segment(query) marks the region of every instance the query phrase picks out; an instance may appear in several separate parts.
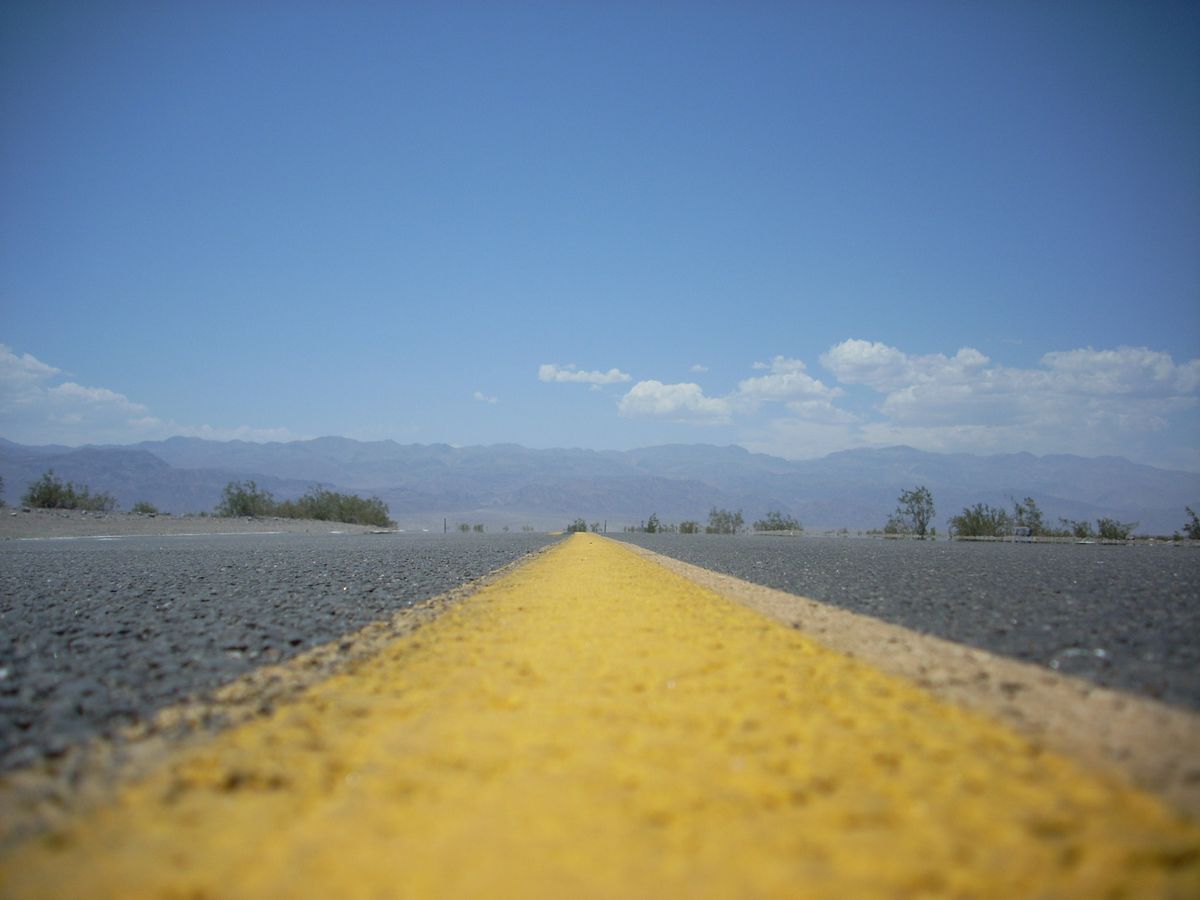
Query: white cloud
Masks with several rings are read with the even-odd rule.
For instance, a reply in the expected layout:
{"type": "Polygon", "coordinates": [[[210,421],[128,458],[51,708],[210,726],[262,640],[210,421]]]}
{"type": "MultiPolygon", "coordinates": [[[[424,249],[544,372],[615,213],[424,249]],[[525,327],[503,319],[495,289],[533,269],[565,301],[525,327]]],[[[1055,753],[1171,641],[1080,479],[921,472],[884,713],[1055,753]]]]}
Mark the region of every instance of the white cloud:
{"type": "Polygon", "coordinates": [[[740,441],[750,448],[793,458],[810,457],[849,447],[905,444],[934,451],[987,453],[1026,450],[1037,453],[1115,454],[1154,464],[1200,469],[1200,358],[1177,362],[1168,354],[1143,347],[1087,348],[1046,353],[1033,367],[1004,366],[973,347],[962,347],[953,353],[911,354],[885,343],[853,339],[832,346],[820,359],[836,380],[828,384],[812,376],[802,360],[781,355],[753,365],[761,374],[741,380],[733,391],[717,397],[706,396],[699,386],[642,382],[621,403],[622,414],[667,417],[677,421],[737,423],[740,441]],[[775,417],[763,422],[760,412],[777,410],[775,417]],[[848,396],[850,385],[868,389],[848,396]]]}
{"type": "Polygon", "coordinates": [[[717,425],[729,423],[732,408],[730,402],[725,399],[705,396],[699,385],[692,383],[665,384],[656,380],[647,380],[636,383],[619,402],[618,407],[620,415],[630,417],[656,417],[696,424],[717,425]]]}
{"type": "Polygon", "coordinates": [[[755,368],[766,370],[769,374],[742,380],[734,391],[719,397],[707,396],[696,383],[667,384],[654,380],[638,382],[619,402],[619,412],[626,417],[654,417],[705,425],[730,423],[734,415],[752,415],[765,403],[786,403],[795,416],[811,421],[832,422],[853,422],[853,416],[833,406],[832,400],[841,393],[840,389],[828,386],[807,374],[805,364],[800,360],[777,356],[768,364],[755,364],[755,368]]]}
{"type": "Polygon", "coordinates": [[[584,383],[594,385],[604,385],[632,381],[631,376],[613,367],[606,372],[578,370],[574,364],[563,366],[555,364],[541,364],[538,370],[538,380],[549,383],[584,383]]]}
{"type": "Polygon", "coordinates": [[[473,399],[479,402],[490,404],[494,404],[498,403],[498,397],[487,395],[480,391],[475,391],[473,395],[473,399]]]}
{"type": "Polygon", "coordinates": [[[1035,367],[1021,368],[998,365],[974,348],[962,348],[954,355],[912,355],[884,343],[849,340],[832,347],[820,360],[842,383],[863,385],[881,395],[876,419],[856,429],[857,440],[867,444],[906,443],[926,449],[981,452],[1021,449],[1039,453],[1068,452],[1090,455],[1113,453],[1147,460],[1180,455],[1156,450],[1151,435],[1177,427],[1192,433],[1192,446],[1200,436],[1194,417],[1200,386],[1200,358],[1177,364],[1169,354],[1139,346],[1100,350],[1087,348],[1046,353],[1035,367]]]}
{"type": "Polygon", "coordinates": [[[973,348],[962,348],[952,358],[941,354],[914,356],[882,343],[859,340],[847,340],[833,347],[821,357],[821,362],[841,383],[865,385],[879,391],[894,390],[934,381],[940,382],[965,378],[990,363],[988,358],[973,348]]]}
{"type": "Polygon", "coordinates": [[[82,385],[72,381],[60,381],[62,371],[27,354],[18,356],[7,346],[0,344],[0,433],[11,440],[29,444],[58,443],[73,445],[92,443],[127,443],[164,438],[175,435],[202,437],[217,440],[241,439],[258,441],[295,439],[294,435],[284,428],[261,429],[244,426],[217,428],[208,425],[188,426],[154,416],[146,406],[108,388],[82,385]]]}
{"type": "MultiPolygon", "coordinates": [[[[839,389],[830,387],[808,375],[804,361],[776,355],[769,365],[763,366],[770,374],[745,379],[739,382],[735,396],[738,402],[754,407],[765,401],[791,401],[815,399],[830,399],[841,393],[839,389]]],[[[763,364],[755,364],[758,369],[763,364]]]]}
{"type": "Polygon", "coordinates": [[[690,370],[691,372],[697,374],[704,374],[710,371],[708,367],[699,363],[691,365],[690,370]]]}

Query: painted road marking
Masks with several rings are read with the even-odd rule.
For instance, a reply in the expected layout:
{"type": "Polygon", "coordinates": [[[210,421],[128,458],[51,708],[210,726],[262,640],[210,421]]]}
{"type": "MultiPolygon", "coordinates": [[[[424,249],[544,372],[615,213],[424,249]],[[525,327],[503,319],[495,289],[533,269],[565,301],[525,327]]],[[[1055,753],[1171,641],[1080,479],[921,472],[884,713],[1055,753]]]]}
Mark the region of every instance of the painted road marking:
{"type": "Polygon", "coordinates": [[[1173,815],[1159,800],[1088,772],[1066,758],[1039,752],[1015,733],[845,657],[598,537],[578,534],[347,673],[317,685],[267,719],[238,727],[183,755],[91,816],[11,853],[0,865],[0,892],[13,896],[363,897],[506,896],[532,897],[1195,896],[1200,894],[1200,827],[1173,815]]]}
{"type": "Polygon", "coordinates": [[[1102,688],[1089,681],[1057,673],[1038,666],[924,634],[811,599],[755,584],[657,554],[633,544],[625,544],[631,551],[747,607],[816,638],[821,644],[845,653],[887,673],[912,681],[941,699],[998,719],[1041,744],[1095,768],[1105,769],[1162,798],[1189,817],[1200,820],[1200,713],[1121,691],[1102,688]]]}

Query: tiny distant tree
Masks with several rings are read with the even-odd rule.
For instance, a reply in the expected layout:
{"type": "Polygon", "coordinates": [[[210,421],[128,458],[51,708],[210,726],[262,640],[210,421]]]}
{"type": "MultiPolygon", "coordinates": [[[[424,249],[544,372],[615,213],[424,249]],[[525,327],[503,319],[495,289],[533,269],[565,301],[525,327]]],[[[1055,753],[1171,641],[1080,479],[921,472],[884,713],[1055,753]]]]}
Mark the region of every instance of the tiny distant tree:
{"type": "Polygon", "coordinates": [[[1097,533],[1100,538],[1106,540],[1127,540],[1138,523],[1123,523],[1111,518],[1102,517],[1097,520],[1097,533]]]}
{"type": "Polygon", "coordinates": [[[644,530],[647,533],[658,533],[661,529],[660,521],[656,513],[652,513],[645,525],[644,530]]]}
{"type": "Polygon", "coordinates": [[[695,534],[701,532],[701,527],[699,522],[692,520],[686,520],[679,523],[679,533],[684,534],[695,534]]]}
{"type": "Polygon", "coordinates": [[[154,505],[144,500],[135,502],[129,511],[138,515],[157,516],[158,510],[154,505]]]}
{"type": "Polygon", "coordinates": [[[478,523],[473,526],[473,530],[477,533],[483,533],[485,529],[484,524],[478,523]]]}
{"type": "Polygon", "coordinates": [[[601,533],[602,529],[602,524],[599,522],[592,522],[590,526],[590,531],[593,533],[601,533]]]}
{"type": "Polygon", "coordinates": [[[63,483],[50,468],[36,481],[30,484],[21,502],[32,508],[84,510],[88,511],[107,512],[115,508],[116,502],[112,496],[106,493],[92,494],[86,485],[77,488],[72,482],[63,483]]]}
{"type": "Polygon", "coordinates": [[[964,508],[962,514],[950,518],[950,525],[953,535],[961,537],[1000,537],[1006,535],[1010,528],[1010,518],[1005,510],[991,507],[984,503],[977,503],[974,507],[964,508]]]}
{"type": "Polygon", "coordinates": [[[1184,535],[1188,538],[1194,540],[1200,540],[1200,519],[1191,507],[1185,507],[1189,520],[1183,527],[1184,535]]]}
{"type": "Polygon", "coordinates": [[[470,533],[470,524],[463,522],[457,524],[457,530],[462,533],[470,533]]]}
{"type": "Polygon", "coordinates": [[[224,487],[221,501],[214,510],[214,515],[222,517],[261,517],[275,514],[276,505],[272,494],[264,489],[259,489],[255,482],[251,480],[245,482],[231,481],[224,487]]]}
{"type": "Polygon", "coordinates": [[[885,528],[885,533],[911,533],[923,540],[926,536],[935,511],[932,493],[923,485],[910,490],[903,491],[899,496],[897,509],[885,528]],[[888,532],[893,525],[905,529],[900,532],[888,532]]]}
{"type": "Polygon", "coordinates": [[[1013,526],[1028,528],[1031,536],[1040,536],[1046,533],[1043,521],[1043,515],[1036,502],[1032,497],[1026,497],[1023,501],[1019,502],[1014,501],[1013,526]]]}
{"type": "Polygon", "coordinates": [[[1063,531],[1069,535],[1082,540],[1094,537],[1095,533],[1091,523],[1085,520],[1073,520],[1063,517],[1059,519],[1063,531]]]}
{"type": "Polygon", "coordinates": [[[567,533],[576,533],[587,532],[588,528],[585,518],[577,518],[575,521],[568,525],[566,529],[567,533]]]}
{"type": "Polygon", "coordinates": [[[764,532],[793,531],[803,531],[803,527],[798,520],[789,515],[785,515],[780,511],[774,510],[768,512],[765,518],[755,522],[753,526],[754,530],[764,532]]]}
{"type": "Polygon", "coordinates": [[[706,533],[719,534],[736,534],[743,528],[744,522],[742,511],[732,512],[725,509],[719,509],[715,506],[710,510],[709,523],[706,529],[706,533]]]}

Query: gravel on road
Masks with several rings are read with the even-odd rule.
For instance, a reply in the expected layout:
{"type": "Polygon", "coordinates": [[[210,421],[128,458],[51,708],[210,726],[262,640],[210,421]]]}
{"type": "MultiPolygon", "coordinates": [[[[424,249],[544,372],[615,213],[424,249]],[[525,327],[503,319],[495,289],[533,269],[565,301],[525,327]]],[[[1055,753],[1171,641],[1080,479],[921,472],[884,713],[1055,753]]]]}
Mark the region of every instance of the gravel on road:
{"type": "Polygon", "coordinates": [[[730,536],[626,533],[614,536],[664,555],[755,583],[811,598],[921,632],[926,633],[1195,710],[1200,708],[1200,547],[1164,543],[1131,545],[890,541],[868,539],[754,535],[730,536]]]}
{"type": "Polygon", "coordinates": [[[213,689],[265,664],[285,660],[487,574],[557,540],[545,534],[464,535],[362,534],[224,534],[204,536],[129,536],[116,539],[0,541],[0,772],[54,756],[96,735],[110,735],[168,705],[213,689]]]}

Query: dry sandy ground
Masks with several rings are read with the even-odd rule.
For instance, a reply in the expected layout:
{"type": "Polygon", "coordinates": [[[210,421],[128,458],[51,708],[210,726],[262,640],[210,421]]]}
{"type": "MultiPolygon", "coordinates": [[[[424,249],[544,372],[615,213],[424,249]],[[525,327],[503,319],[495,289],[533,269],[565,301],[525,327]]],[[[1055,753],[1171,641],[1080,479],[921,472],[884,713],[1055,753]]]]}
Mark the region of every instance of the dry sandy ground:
{"type": "Polygon", "coordinates": [[[129,513],[92,513],[74,510],[49,510],[6,507],[0,510],[0,539],[60,538],[116,536],[251,533],[274,532],[305,533],[359,533],[377,531],[376,527],[320,521],[277,518],[228,518],[160,515],[151,517],[129,513]]]}

